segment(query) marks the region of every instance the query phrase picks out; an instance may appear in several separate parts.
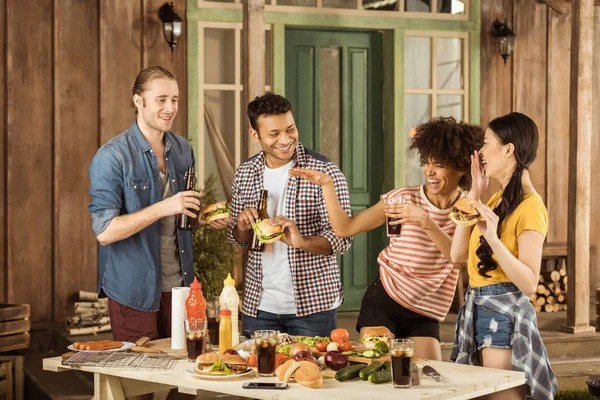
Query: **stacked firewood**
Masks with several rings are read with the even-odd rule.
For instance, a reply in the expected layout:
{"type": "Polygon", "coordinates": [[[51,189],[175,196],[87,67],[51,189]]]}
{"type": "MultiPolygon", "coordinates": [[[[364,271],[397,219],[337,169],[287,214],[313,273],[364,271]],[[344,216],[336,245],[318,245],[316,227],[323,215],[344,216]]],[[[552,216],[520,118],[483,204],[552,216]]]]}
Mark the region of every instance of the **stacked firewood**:
{"type": "Polygon", "coordinates": [[[67,319],[67,327],[70,335],[81,335],[92,334],[100,332],[110,331],[111,327],[108,312],[108,298],[98,298],[97,293],[91,292],[79,291],[79,301],[74,303],[74,316],[67,319]]]}
{"type": "Polygon", "coordinates": [[[539,277],[539,284],[535,293],[528,297],[530,300],[537,312],[545,311],[546,312],[554,312],[566,310],[567,306],[567,272],[564,266],[560,269],[549,272],[542,272],[539,277]]]}

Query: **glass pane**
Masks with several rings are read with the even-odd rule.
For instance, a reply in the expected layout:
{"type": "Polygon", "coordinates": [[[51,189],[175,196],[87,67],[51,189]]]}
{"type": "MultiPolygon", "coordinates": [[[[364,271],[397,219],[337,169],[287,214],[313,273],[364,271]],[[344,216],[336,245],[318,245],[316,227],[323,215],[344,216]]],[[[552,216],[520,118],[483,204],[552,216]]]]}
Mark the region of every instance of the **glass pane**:
{"type": "Polygon", "coordinates": [[[272,30],[266,30],[265,33],[265,85],[270,86],[272,91],[273,79],[273,49],[272,30]]]}
{"type": "Polygon", "coordinates": [[[339,48],[321,48],[321,75],[320,79],[321,91],[321,139],[320,152],[337,165],[340,166],[341,96],[340,83],[341,79],[340,75],[341,53],[339,48]]]}
{"type": "Polygon", "coordinates": [[[463,95],[437,95],[437,105],[436,116],[453,117],[458,121],[463,121],[463,95]]]}
{"type": "MultiPolygon", "coordinates": [[[[235,153],[235,118],[232,118],[232,110],[235,110],[235,95],[233,91],[205,91],[205,109],[204,114],[205,118],[204,149],[203,159],[206,178],[212,174],[219,178],[218,182],[221,182],[219,175],[219,167],[228,161],[226,151],[222,151],[218,146],[219,137],[222,137],[226,145],[227,150],[232,157],[235,153]]],[[[224,193],[222,189],[222,185],[218,183],[218,198],[224,198],[224,193]]]]}
{"type": "Polygon", "coordinates": [[[322,3],[323,8],[333,8],[352,9],[356,9],[357,5],[355,0],[323,0],[322,3]]]}
{"type": "Polygon", "coordinates": [[[277,0],[277,5],[297,6],[308,7],[316,7],[316,0],[277,0]]]}
{"type": "Polygon", "coordinates": [[[367,10],[388,11],[398,11],[399,1],[401,0],[363,0],[363,9],[367,10]]]}
{"type": "Polygon", "coordinates": [[[406,185],[418,185],[424,183],[424,177],[422,168],[420,164],[420,156],[416,150],[409,150],[411,142],[410,134],[411,129],[422,123],[429,121],[431,117],[431,95],[405,95],[404,117],[405,145],[405,156],[406,160],[405,171],[405,179],[406,185]]]}
{"type": "Polygon", "coordinates": [[[462,39],[454,38],[441,38],[437,40],[437,84],[439,89],[463,89],[462,56],[462,39]]]}
{"type": "Polygon", "coordinates": [[[438,4],[437,8],[439,13],[456,14],[465,14],[465,1],[457,0],[438,0],[438,4]]]}
{"type": "Polygon", "coordinates": [[[231,29],[204,28],[204,68],[205,72],[204,77],[204,82],[211,84],[231,84],[235,83],[235,31],[231,29]]]}
{"type": "Polygon", "coordinates": [[[406,37],[404,47],[405,88],[410,89],[418,88],[420,89],[427,88],[431,88],[431,38],[413,37],[406,37]]]}
{"type": "Polygon", "coordinates": [[[428,0],[405,0],[405,11],[414,12],[430,12],[431,10],[430,1],[428,0]]]}

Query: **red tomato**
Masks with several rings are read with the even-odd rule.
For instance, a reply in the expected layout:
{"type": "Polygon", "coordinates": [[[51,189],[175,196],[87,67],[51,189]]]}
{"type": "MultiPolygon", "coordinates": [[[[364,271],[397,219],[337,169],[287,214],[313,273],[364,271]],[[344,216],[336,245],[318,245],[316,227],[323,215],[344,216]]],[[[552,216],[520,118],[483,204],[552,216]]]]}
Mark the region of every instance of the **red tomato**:
{"type": "Polygon", "coordinates": [[[324,340],[323,340],[315,343],[315,347],[317,351],[322,352],[326,352],[327,346],[327,342],[324,340]]]}
{"type": "Polygon", "coordinates": [[[339,344],[345,341],[349,341],[349,333],[347,329],[343,329],[339,328],[332,331],[330,335],[332,341],[333,341],[339,344]]]}
{"type": "Polygon", "coordinates": [[[343,352],[344,351],[348,351],[352,350],[352,345],[350,342],[346,341],[345,341],[339,344],[339,350],[343,352]]]}

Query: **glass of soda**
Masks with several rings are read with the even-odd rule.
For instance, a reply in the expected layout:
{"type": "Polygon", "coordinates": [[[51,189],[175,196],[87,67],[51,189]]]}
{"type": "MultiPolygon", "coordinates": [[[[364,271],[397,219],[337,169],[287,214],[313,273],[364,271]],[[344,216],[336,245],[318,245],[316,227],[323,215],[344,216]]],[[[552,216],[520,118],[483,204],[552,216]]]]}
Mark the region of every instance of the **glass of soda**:
{"type": "Polygon", "coordinates": [[[185,320],[186,349],[187,351],[188,361],[195,362],[198,356],[204,353],[206,342],[207,321],[203,319],[190,318],[185,320]]]}
{"type": "Polygon", "coordinates": [[[275,330],[258,330],[254,332],[254,340],[257,359],[257,375],[262,377],[273,376],[275,372],[275,361],[277,341],[278,337],[277,338],[278,332],[275,330]]]}
{"type": "MultiPolygon", "coordinates": [[[[401,232],[402,224],[390,224],[390,222],[394,222],[398,220],[398,218],[390,217],[386,217],[386,229],[388,237],[397,237],[401,236],[401,232]]],[[[393,197],[389,196],[384,199],[384,203],[387,207],[387,205],[400,204],[405,202],[403,197],[393,197]]]]}
{"type": "Polygon", "coordinates": [[[404,339],[395,339],[391,341],[390,350],[392,369],[392,379],[395,388],[408,388],[412,386],[413,361],[414,347],[414,343],[412,340],[404,339]]]}

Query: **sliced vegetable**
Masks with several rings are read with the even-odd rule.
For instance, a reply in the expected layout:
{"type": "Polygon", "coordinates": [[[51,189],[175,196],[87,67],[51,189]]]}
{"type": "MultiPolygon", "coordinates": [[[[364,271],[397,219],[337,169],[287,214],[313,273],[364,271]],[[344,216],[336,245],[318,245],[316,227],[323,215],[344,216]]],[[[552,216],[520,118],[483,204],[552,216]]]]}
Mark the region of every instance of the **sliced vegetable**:
{"type": "Polygon", "coordinates": [[[362,356],[368,358],[375,358],[376,356],[376,352],[373,350],[367,350],[362,353],[362,356]]]}
{"type": "Polygon", "coordinates": [[[316,343],[320,341],[325,341],[328,343],[331,341],[329,337],[323,337],[317,336],[313,337],[305,336],[299,336],[294,339],[295,344],[296,343],[303,343],[308,345],[312,347],[315,347],[316,343]]]}
{"type": "Polygon", "coordinates": [[[351,365],[341,369],[337,371],[335,379],[341,382],[356,378],[361,370],[367,366],[364,364],[354,364],[356,365],[351,365]]]}
{"type": "Polygon", "coordinates": [[[339,350],[342,351],[348,351],[352,349],[352,345],[350,342],[346,341],[339,344],[339,350]]]}

